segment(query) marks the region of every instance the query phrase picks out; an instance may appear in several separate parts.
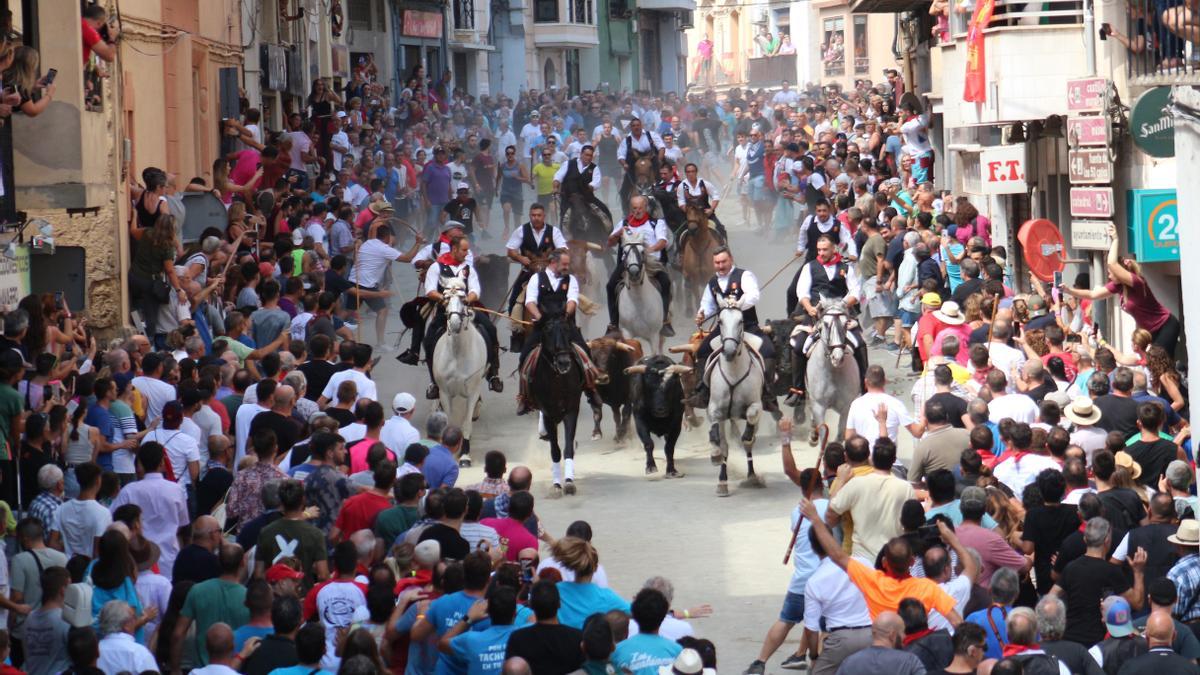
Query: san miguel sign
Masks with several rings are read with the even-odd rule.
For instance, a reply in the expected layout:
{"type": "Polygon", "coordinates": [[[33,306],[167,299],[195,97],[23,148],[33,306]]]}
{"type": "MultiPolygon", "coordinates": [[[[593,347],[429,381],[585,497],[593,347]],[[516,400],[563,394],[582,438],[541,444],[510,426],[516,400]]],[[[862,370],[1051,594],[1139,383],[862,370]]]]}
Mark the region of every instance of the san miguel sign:
{"type": "Polygon", "coordinates": [[[1174,130],[1174,121],[1168,110],[1171,87],[1161,86],[1149,90],[1142,94],[1133,105],[1130,115],[1130,130],[1135,145],[1144,152],[1154,157],[1173,157],[1175,153],[1174,130]]]}

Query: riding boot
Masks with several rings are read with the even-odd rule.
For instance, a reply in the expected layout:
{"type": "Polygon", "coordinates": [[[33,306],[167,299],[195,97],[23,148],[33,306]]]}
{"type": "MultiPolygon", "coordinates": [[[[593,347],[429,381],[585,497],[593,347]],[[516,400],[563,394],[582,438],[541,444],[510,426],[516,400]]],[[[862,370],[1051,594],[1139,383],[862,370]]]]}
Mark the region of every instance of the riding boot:
{"type": "Polygon", "coordinates": [[[663,306],[663,325],[660,330],[660,335],[666,337],[671,337],[675,336],[675,331],[671,325],[670,316],[671,294],[671,286],[669,278],[665,271],[664,271],[655,276],[659,279],[659,288],[663,306]]]}
{"type": "Polygon", "coordinates": [[[619,324],[619,307],[617,298],[620,285],[619,277],[614,276],[610,279],[605,288],[606,294],[607,307],[609,318],[609,325],[606,329],[606,333],[610,333],[618,330],[619,324]]]}
{"type": "Polygon", "coordinates": [[[785,402],[788,406],[797,407],[803,406],[806,397],[805,382],[808,357],[801,350],[797,349],[793,351],[792,376],[792,386],[789,394],[785,402]]]}
{"type": "Polygon", "coordinates": [[[489,341],[488,348],[488,366],[487,375],[490,389],[495,392],[503,392],[503,383],[498,375],[500,366],[499,361],[499,346],[489,341]]]}
{"type": "Polygon", "coordinates": [[[764,368],[764,376],[762,388],[762,406],[764,411],[772,413],[776,413],[780,412],[776,396],[773,391],[773,387],[774,375],[776,366],[775,359],[771,358],[764,358],[763,362],[764,368]]]}
{"type": "Polygon", "coordinates": [[[867,350],[864,346],[860,346],[853,351],[854,357],[858,365],[860,371],[859,375],[860,395],[866,394],[865,383],[865,375],[868,365],[868,359],[867,350]]]}

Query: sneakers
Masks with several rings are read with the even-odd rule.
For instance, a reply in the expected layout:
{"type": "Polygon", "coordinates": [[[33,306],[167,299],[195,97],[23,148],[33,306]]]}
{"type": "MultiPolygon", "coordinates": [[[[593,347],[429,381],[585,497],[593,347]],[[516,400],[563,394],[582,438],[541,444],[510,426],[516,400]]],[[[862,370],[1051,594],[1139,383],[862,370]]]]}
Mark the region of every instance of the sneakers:
{"type": "Polygon", "coordinates": [[[793,654],[785,659],[780,665],[781,668],[789,670],[806,671],[810,669],[805,656],[793,654]]]}
{"type": "Polygon", "coordinates": [[[419,364],[419,354],[411,349],[397,355],[396,360],[404,364],[414,366],[419,364]]]}
{"type": "Polygon", "coordinates": [[[765,662],[760,660],[754,660],[744,672],[743,675],[764,675],[765,671],[765,662]]]}

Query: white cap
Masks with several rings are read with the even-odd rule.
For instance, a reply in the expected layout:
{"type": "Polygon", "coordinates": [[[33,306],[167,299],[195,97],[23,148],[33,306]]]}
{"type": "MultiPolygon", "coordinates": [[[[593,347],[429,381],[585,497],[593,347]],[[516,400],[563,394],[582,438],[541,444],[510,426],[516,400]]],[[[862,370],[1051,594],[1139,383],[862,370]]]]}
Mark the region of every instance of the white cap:
{"type": "Polygon", "coordinates": [[[407,413],[414,409],[416,401],[414,396],[405,392],[400,392],[394,396],[392,405],[393,409],[396,413],[407,413]]]}
{"type": "Polygon", "coordinates": [[[465,182],[459,182],[456,187],[456,190],[470,190],[470,186],[465,182]]]}
{"type": "Polygon", "coordinates": [[[335,116],[339,119],[347,117],[347,113],[343,110],[338,110],[335,116]]]}
{"type": "Polygon", "coordinates": [[[294,245],[298,246],[304,244],[305,232],[301,229],[297,229],[292,231],[292,240],[294,245]]]}

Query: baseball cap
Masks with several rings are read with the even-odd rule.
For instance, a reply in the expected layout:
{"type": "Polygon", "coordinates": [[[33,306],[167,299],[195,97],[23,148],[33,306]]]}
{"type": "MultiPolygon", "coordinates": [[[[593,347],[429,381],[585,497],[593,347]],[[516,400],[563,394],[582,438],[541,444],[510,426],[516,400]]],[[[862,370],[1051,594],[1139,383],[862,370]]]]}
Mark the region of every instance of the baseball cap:
{"type": "Polygon", "coordinates": [[[32,365],[25,362],[20,353],[15,349],[7,349],[0,353],[0,369],[15,372],[23,368],[32,368],[32,365]]]}
{"type": "Polygon", "coordinates": [[[1134,629],[1132,622],[1131,609],[1129,603],[1123,598],[1119,596],[1108,596],[1102,603],[1106,627],[1111,637],[1125,637],[1133,633],[1134,629]]]}
{"type": "Polygon", "coordinates": [[[426,568],[431,568],[441,559],[440,543],[435,540],[426,540],[418,544],[414,550],[414,561],[420,566],[426,568]]]}
{"type": "Polygon", "coordinates": [[[531,111],[530,116],[532,118],[538,118],[540,117],[540,113],[538,110],[535,110],[531,111]]]}
{"type": "Polygon", "coordinates": [[[465,226],[460,222],[456,220],[449,220],[443,224],[441,229],[442,233],[447,233],[454,229],[465,229],[465,226]]]}
{"type": "Polygon", "coordinates": [[[305,234],[303,230],[298,229],[292,231],[292,241],[294,245],[299,246],[304,243],[305,234]]]}
{"type": "Polygon", "coordinates": [[[263,280],[273,278],[274,274],[274,266],[272,263],[264,262],[259,262],[259,272],[263,280]]]}
{"type": "Polygon", "coordinates": [[[293,569],[285,564],[281,563],[276,563],[269,568],[266,573],[266,578],[269,583],[276,583],[288,579],[297,580],[303,578],[303,573],[293,569]]]}
{"type": "Polygon", "coordinates": [[[347,113],[343,110],[339,110],[336,114],[336,118],[341,119],[347,117],[347,113]]]}
{"type": "Polygon", "coordinates": [[[470,190],[470,186],[465,182],[459,182],[456,187],[456,190],[460,191],[465,190],[470,190]]]}
{"type": "Polygon", "coordinates": [[[964,488],[960,498],[960,504],[964,504],[968,502],[977,502],[982,505],[986,505],[987,499],[987,493],[985,489],[975,486],[964,488]]]}
{"type": "Polygon", "coordinates": [[[415,406],[416,401],[414,395],[404,392],[400,392],[394,396],[392,404],[393,410],[398,413],[406,413],[411,411],[415,406]]]}
{"type": "Polygon", "coordinates": [[[934,307],[940,307],[942,303],[940,295],[935,292],[926,292],[921,298],[921,304],[934,307]]]}

